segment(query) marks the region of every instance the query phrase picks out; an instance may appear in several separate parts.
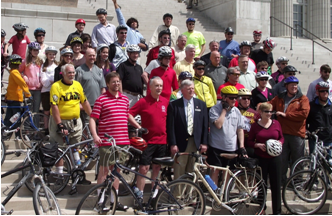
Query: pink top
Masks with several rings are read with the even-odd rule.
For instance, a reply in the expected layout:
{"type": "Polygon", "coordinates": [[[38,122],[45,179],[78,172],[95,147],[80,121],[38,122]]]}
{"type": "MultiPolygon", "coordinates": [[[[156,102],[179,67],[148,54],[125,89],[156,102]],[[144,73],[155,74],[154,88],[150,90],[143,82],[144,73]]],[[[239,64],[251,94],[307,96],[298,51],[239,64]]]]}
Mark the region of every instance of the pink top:
{"type": "Polygon", "coordinates": [[[15,36],[12,36],[8,43],[12,44],[13,50],[12,54],[16,54],[20,55],[22,59],[25,59],[26,55],[26,53],[27,45],[31,42],[26,34],[22,40],[19,40],[17,36],[18,35],[13,35],[15,36]]]}
{"type": "Polygon", "coordinates": [[[42,86],[40,79],[40,66],[36,65],[37,64],[32,63],[27,67],[25,62],[27,61],[23,60],[21,66],[20,64],[19,70],[22,74],[23,78],[28,86],[29,88],[29,90],[41,90],[42,86]]]}
{"type": "Polygon", "coordinates": [[[268,99],[268,91],[266,87],[265,90],[266,91],[264,91],[259,88],[257,88],[258,91],[268,99]]]}

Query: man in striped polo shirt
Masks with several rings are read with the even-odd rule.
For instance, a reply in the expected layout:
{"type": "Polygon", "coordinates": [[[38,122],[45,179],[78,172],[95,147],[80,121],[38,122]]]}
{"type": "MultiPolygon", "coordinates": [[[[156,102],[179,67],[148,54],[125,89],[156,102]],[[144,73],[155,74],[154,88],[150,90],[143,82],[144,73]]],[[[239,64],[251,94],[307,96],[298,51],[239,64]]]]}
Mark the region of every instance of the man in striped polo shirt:
{"type": "MultiPolygon", "coordinates": [[[[117,146],[123,147],[130,144],[128,133],[128,123],[129,103],[129,99],[124,95],[120,93],[120,78],[118,73],[110,73],[105,77],[108,90],[99,97],[95,102],[90,118],[90,129],[95,143],[99,145],[100,165],[97,184],[101,184],[106,178],[109,170],[113,170],[115,162],[114,155],[110,157],[112,153],[110,149],[109,149],[112,144],[106,141],[107,137],[103,136],[106,133],[114,137],[117,146]],[[96,129],[96,123],[97,119],[99,120],[98,129],[98,135],[96,129]]],[[[119,179],[116,178],[113,185],[117,193],[119,188],[119,179]]],[[[118,203],[117,210],[126,210],[128,207],[118,203]]],[[[125,154],[119,154],[119,159],[122,163],[125,159],[125,154]]]]}

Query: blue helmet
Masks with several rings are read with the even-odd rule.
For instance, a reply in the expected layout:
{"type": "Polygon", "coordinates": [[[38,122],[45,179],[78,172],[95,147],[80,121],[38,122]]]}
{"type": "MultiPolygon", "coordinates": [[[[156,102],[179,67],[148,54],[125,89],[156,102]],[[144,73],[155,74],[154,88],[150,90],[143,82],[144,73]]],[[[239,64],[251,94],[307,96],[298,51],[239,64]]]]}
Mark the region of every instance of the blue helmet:
{"type": "Polygon", "coordinates": [[[189,79],[192,80],[192,74],[187,71],[184,71],[180,73],[178,79],[181,80],[189,79]]]}
{"type": "Polygon", "coordinates": [[[34,32],[34,36],[37,37],[37,34],[41,32],[45,34],[46,32],[43,28],[39,27],[35,29],[34,32]]]}
{"type": "Polygon", "coordinates": [[[284,80],[284,85],[291,83],[299,83],[299,81],[295,76],[291,76],[287,78],[284,80]]]}
{"type": "Polygon", "coordinates": [[[188,18],[186,21],[186,23],[190,22],[194,22],[195,23],[196,22],[194,18],[188,18]]]}

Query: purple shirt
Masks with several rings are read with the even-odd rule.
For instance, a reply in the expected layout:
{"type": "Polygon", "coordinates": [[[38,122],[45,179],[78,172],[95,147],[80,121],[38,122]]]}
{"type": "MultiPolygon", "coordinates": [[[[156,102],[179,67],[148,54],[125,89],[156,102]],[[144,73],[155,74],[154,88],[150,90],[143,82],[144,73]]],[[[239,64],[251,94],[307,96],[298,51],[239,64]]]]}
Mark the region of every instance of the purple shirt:
{"type": "Polygon", "coordinates": [[[107,74],[113,71],[116,71],[116,69],[113,63],[110,63],[110,65],[109,69],[104,68],[103,71],[104,76],[105,78],[107,74]]]}
{"type": "Polygon", "coordinates": [[[281,82],[284,78],[284,74],[282,74],[279,70],[271,74],[272,77],[275,81],[277,83],[281,82]],[[277,78],[278,75],[278,80],[277,78]]]}

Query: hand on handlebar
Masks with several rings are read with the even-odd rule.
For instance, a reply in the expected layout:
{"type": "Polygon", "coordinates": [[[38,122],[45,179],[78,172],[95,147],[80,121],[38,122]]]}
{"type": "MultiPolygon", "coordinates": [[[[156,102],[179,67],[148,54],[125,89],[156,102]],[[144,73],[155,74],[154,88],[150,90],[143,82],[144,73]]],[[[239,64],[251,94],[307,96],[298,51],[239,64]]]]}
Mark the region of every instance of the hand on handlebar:
{"type": "Polygon", "coordinates": [[[62,123],[60,123],[56,126],[58,126],[58,132],[64,134],[64,135],[68,135],[68,130],[64,124],[62,123]]]}
{"type": "Polygon", "coordinates": [[[179,153],[179,150],[177,146],[178,145],[172,145],[171,148],[171,156],[174,156],[178,151],[179,153]]]}
{"type": "Polygon", "coordinates": [[[102,139],[97,135],[95,136],[93,136],[93,140],[95,144],[99,144],[98,145],[102,143],[102,139]]]}
{"type": "Polygon", "coordinates": [[[148,134],[149,133],[148,129],[144,128],[140,128],[139,131],[140,132],[143,134],[148,134]]]}
{"type": "Polygon", "coordinates": [[[245,148],[241,147],[243,148],[239,148],[238,150],[238,154],[239,153],[241,157],[248,158],[247,152],[245,148]]]}

